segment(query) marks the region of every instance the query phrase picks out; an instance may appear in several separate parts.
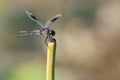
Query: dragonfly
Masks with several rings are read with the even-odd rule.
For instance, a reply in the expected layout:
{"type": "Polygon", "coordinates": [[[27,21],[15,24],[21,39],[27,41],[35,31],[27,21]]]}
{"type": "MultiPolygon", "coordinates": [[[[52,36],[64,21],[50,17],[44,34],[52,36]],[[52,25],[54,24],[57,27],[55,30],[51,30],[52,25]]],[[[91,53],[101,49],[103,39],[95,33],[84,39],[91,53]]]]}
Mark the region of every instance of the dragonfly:
{"type": "Polygon", "coordinates": [[[45,43],[47,46],[48,41],[52,39],[53,37],[54,35],[55,37],[55,33],[56,34],[54,30],[50,29],[51,24],[57,20],[58,20],[58,19],[61,15],[62,14],[58,14],[50,19],[44,24],[46,25],[44,25],[39,21],[41,20],[39,20],[30,12],[26,10],[25,11],[26,13],[29,17],[31,19],[39,25],[42,29],[38,30],[26,31],[19,31],[19,33],[15,36],[13,37],[15,38],[19,38],[25,36],[39,35],[44,35],[45,37],[45,43]]]}

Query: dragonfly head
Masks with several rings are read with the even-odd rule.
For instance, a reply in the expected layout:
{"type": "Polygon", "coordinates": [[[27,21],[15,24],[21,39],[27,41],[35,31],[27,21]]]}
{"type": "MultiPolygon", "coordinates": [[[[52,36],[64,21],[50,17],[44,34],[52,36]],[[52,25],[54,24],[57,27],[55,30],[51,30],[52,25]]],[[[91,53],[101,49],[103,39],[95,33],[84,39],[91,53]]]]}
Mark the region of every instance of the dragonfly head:
{"type": "Polygon", "coordinates": [[[51,30],[50,33],[53,37],[55,34],[56,34],[54,30],[51,30]]]}

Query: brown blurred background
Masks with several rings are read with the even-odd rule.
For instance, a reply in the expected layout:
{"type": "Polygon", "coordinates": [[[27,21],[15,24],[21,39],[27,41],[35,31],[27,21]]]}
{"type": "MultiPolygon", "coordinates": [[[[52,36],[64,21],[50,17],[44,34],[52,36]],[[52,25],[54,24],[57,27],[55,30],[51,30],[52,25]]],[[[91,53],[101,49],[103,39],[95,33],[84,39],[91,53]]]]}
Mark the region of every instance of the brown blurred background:
{"type": "Polygon", "coordinates": [[[57,34],[56,34],[55,38],[57,39],[56,68],[56,80],[120,80],[120,23],[120,0],[8,0],[0,0],[0,80],[45,80],[46,57],[46,50],[47,48],[44,43],[44,36],[30,36],[18,39],[11,38],[19,31],[24,30],[30,30],[39,29],[41,28],[26,15],[25,10],[26,9],[32,12],[36,17],[40,19],[43,24],[50,18],[56,15],[57,13],[61,13],[63,16],[50,27],[55,30],[57,34]]]}

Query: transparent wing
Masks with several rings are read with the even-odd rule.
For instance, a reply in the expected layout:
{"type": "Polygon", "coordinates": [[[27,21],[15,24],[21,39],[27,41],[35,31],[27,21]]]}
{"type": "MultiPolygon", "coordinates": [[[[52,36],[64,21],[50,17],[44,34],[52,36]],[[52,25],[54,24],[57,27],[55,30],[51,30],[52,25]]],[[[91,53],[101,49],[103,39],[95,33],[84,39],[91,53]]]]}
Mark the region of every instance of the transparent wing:
{"type": "Polygon", "coordinates": [[[39,35],[40,35],[40,30],[34,30],[32,31],[19,31],[19,33],[15,36],[14,37],[14,38],[18,38],[26,36],[39,35]]]}
{"type": "Polygon", "coordinates": [[[50,25],[58,19],[61,15],[62,14],[57,14],[56,16],[50,19],[46,22],[45,27],[46,28],[50,27],[50,25]]]}
{"type": "Polygon", "coordinates": [[[30,12],[26,10],[25,9],[26,14],[34,21],[43,28],[44,28],[43,24],[30,12]]]}

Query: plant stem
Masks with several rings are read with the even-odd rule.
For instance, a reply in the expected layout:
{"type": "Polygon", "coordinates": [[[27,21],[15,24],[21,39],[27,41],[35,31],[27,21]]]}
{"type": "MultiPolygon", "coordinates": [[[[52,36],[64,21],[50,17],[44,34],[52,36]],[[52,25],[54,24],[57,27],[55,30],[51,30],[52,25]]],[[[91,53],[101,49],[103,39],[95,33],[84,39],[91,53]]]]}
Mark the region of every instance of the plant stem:
{"type": "Polygon", "coordinates": [[[56,41],[57,40],[53,39],[52,40],[48,42],[47,55],[47,62],[46,75],[46,80],[54,80],[55,74],[55,60],[56,46],[56,41]]]}

